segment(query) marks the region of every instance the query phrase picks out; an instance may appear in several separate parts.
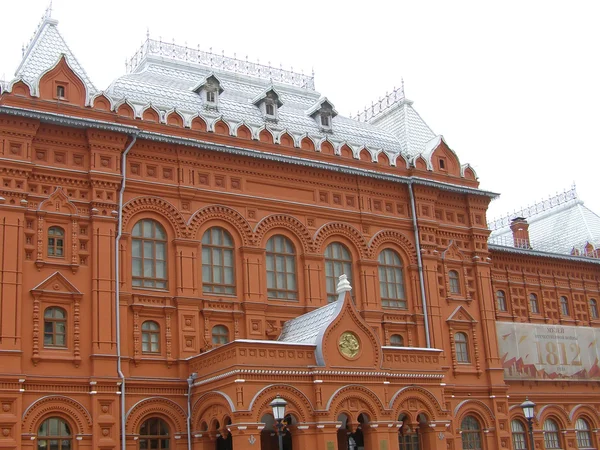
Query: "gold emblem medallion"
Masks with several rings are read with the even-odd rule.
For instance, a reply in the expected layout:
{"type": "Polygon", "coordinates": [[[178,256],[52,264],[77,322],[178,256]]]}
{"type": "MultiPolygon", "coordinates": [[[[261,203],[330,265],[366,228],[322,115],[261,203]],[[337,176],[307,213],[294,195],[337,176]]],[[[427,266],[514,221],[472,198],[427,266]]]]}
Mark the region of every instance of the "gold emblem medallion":
{"type": "Polygon", "coordinates": [[[357,337],[354,333],[347,331],[340,336],[339,343],[338,347],[341,354],[345,357],[349,359],[353,359],[357,357],[360,350],[360,345],[359,341],[357,337]]]}

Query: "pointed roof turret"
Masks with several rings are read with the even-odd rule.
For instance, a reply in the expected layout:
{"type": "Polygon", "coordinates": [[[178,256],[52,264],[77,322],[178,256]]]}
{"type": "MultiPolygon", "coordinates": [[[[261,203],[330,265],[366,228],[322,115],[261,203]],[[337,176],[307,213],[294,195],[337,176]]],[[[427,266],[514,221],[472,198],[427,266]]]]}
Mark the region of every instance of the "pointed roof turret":
{"type": "Polygon", "coordinates": [[[42,76],[57,65],[62,57],[65,57],[67,64],[85,85],[88,103],[90,98],[98,92],[83,68],[73,54],[57,28],[58,21],[51,17],[51,6],[46,11],[32,39],[23,54],[23,58],[15,73],[16,78],[11,84],[21,79],[32,87],[32,95],[39,96],[39,82],[42,76]]]}

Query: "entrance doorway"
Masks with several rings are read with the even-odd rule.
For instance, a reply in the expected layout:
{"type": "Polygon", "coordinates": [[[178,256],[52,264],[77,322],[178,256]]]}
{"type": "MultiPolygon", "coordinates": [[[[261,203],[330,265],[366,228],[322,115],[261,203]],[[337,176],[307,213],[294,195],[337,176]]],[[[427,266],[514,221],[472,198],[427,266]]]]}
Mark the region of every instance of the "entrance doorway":
{"type": "MultiPolygon", "coordinates": [[[[278,450],[279,448],[277,430],[275,420],[271,414],[266,414],[261,418],[261,422],[265,424],[265,426],[261,432],[260,436],[261,442],[261,450],[278,450]]],[[[283,450],[293,450],[292,439],[292,432],[288,426],[295,424],[295,418],[288,414],[283,421],[284,424],[282,440],[283,446],[283,450]]]]}
{"type": "Polygon", "coordinates": [[[343,413],[338,416],[337,420],[343,423],[337,432],[338,450],[365,450],[363,426],[368,423],[368,418],[364,413],[359,414],[356,420],[356,426],[354,427],[350,418],[345,414],[343,413]]]}

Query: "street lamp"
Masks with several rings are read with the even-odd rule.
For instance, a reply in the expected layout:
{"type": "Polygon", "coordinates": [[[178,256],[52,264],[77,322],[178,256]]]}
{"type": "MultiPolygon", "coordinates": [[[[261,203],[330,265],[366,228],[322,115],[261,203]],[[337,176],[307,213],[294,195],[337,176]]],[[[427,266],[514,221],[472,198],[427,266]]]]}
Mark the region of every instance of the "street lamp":
{"type": "Polygon", "coordinates": [[[536,404],[526,398],[525,402],[520,405],[523,411],[524,415],[528,422],[529,431],[530,450],[534,450],[533,426],[534,410],[536,404]]]}
{"type": "Polygon", "coordinates": [[[288,402],[283,399],[279,395],[269,404],[272,408],[274,418],[276,422],[278,437],[279,450],[283,450],[283,420],[285,416],[285,409],[288,402]]]}

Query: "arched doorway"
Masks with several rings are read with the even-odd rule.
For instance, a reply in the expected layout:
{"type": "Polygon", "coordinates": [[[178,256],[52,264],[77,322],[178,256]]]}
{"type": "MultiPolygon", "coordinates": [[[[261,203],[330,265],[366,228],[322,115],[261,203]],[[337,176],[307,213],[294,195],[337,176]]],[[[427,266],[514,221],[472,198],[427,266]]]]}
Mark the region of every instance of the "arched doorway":
{"type": "Polygon", "coordinates": [[[364,425],[368,424],[369,420],[368,416],[363,413],[359,414],[354,422],[357,426],[353,426],[352,421],[347,414],[343,413],[338,416],[337,420],[342,423],[337,433],[338,450],[365,450],[363,427],[364,425]]]}
{"type": "MultiPolygon", "coordinates": [[[[261,450],[278,450],[279,448],[277,430],[275,420],[271,414],[266,414],[261,418],[261,422],[265,424],[265,426],[261,432],[260,436],[261,442],[261,450]]],[[[296,419],[291,415],[289,414],[284,417],[283,424],[284,426],[282,430],[283,436],[282,435],[283,450],[293,450],[291,429],[290,431],[289,425],[293,425],[296,423],[296,419]]]]}
{"type": "Polygon", "coordinates": [[[428,418],[423,414],[419,414],[417,418],[418,425],[412,424],[407,414],[401,414],[397,420],[402,424],[398,432],[399,450],[420,450],[423,446],[423,441],[422,428],[427,426],[428,418]]]}
{"type": "Polygon", "coordinates": [[[220,430],[220,434],[217,434],[216,445],[216,450],[233,450],[233,443],[231,434],[228,429],[227,426],[231,424],[231,420],[228,416],[224,422],[224,426],[220,430]]]}

